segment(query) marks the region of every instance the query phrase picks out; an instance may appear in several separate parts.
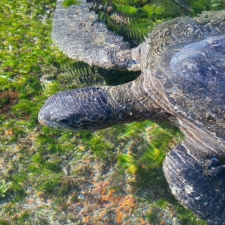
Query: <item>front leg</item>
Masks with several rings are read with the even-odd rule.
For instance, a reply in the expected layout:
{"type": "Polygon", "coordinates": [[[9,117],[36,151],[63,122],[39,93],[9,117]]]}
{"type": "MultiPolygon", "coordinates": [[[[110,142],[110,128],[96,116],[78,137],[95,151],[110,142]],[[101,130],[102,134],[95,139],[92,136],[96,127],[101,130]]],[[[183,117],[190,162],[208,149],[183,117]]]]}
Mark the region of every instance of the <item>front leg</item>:
{"type": "MultiPolygon", "coordinates": [[[[186,148],[187,144],[187,139],[179,145],[168,153],[164,161],[163,168],[164,173],[170,188],[173,194],[180,203],[185,207],[193,211],[197,215],[208,222],[208,224],[225,224],[225,166],[221,164],[220,160],[218,158],[210,156],[208,159],[197,159],[190,155],[188,149],[186,148]]],[[[200,151],[197,148],[196,151],[200,151]]]]}

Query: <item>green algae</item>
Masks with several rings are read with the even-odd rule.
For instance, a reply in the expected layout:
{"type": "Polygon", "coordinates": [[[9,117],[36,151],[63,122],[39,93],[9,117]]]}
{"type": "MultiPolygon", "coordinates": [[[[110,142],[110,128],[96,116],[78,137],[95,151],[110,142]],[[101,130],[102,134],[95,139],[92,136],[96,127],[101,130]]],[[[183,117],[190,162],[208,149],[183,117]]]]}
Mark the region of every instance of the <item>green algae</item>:
{"type": "Polygon", "coordinates": [[[80,1],[78,0],[64,0],[62,6],[63,4],[63,7],[67,8],[71,6],[72,5],[76,4],[80,4],[80,1]]]}
{"type": "Polygon", "coordinates": [[[0,198],[4,198],[9,190],[10,189],[12,188],[12,183],[10,182],[6,182],[6,180],[0,180],[0,198]]]}
{"type": "Polygon", "coordinates": [[[110,16],[105,13],[100,12],[99,15],[100,20],[104,21],[110,29],[116,33],[124,36],[126,41],[130,42],[133,47],[137,45],[144,40],[144,36],[146,36],[154,27],[163,22],[169,20],[178,16],[189,16],[193,17],[199,14],[203,11],[212,10],[220,10],[225,8],[225,2],[220,0],[200,0],[202,1],[188,0],[177,1],[169,0],[155,0],[149,1],[135,0],[123,1],[119,0],[117,1],[103,0],[102,2],[106,5],[112,5],[118,15],[114,16],[110,16]]]}

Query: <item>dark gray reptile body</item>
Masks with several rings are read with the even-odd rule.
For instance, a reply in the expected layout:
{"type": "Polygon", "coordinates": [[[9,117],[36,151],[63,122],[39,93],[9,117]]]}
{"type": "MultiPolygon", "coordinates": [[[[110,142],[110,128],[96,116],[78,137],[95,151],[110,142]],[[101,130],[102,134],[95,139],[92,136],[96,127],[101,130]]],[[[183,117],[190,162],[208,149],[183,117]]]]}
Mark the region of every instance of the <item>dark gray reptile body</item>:
{"type": "MultiPolygon", "coordinates": [[[[108,86],[78,89],[59,93],[48,99],[39,113],[39,121],[44,125],[58,129],[64,129],[76,131],[92,131],[105,128],[121,122],[138,121],[146,119],[156,120],[169,120],[176,124],[186,136],[185,140],[167,154],[163,167],[166,178],[173,193],[180,203],[211,224],[225,224],[225,167],[223,163],[225,156],[225,38],[225,11],[209,12],[193,19],[184,17],[175,19],[156,28],[148,36],[145,42],[136,48],[130,50],[130,55],[124,65],[128,65],[132,61],[140,66],[142,74],[137,80],[123,85],[110,87],[108,86]]],[[[90,64],[95,64],[96,60],[89,61],[90,64]]],[[[66,10],[62,16],[66,17],[66,10]]],[[[89,47],[96,50],[95,46],[89,47]]],[[[82,60],[82,52],[80,60],[82,60]]]]}

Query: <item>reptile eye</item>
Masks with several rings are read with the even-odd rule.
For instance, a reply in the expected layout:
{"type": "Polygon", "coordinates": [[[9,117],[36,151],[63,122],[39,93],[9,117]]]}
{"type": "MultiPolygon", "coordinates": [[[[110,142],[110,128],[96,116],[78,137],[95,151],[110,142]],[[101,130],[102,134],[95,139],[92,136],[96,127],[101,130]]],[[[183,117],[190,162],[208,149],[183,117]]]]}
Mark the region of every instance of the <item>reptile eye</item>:
{"type": "Polygon", "coordinates": [[[70,121],[67,119],[63,119],[58,122],[64,123],[68,123],[70,121]]]}

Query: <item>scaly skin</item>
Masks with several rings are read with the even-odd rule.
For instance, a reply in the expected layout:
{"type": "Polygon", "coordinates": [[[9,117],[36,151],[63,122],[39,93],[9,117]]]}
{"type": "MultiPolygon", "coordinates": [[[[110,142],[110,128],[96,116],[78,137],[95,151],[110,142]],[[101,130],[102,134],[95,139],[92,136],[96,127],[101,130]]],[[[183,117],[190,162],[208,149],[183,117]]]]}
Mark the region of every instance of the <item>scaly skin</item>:
{"type": "Polygon", "coordinates": [[[135,121],[142,121],[148,119],[155,121],[166,121],[171,115],[160,108],[155,104],[153,100],[144,95],[140,95],[142,88],[135,84],[140,80],[123,85],[115,86],[112,87],[108,86],[85,88],[61,92],[48,99],[39,113],[38,118],[41,124],[57,129],[77,131],[93,131],[103,129],[119,123],[123,123],[135,121]],[[134,91],[130,91],[131,88],[134,91]]]}

